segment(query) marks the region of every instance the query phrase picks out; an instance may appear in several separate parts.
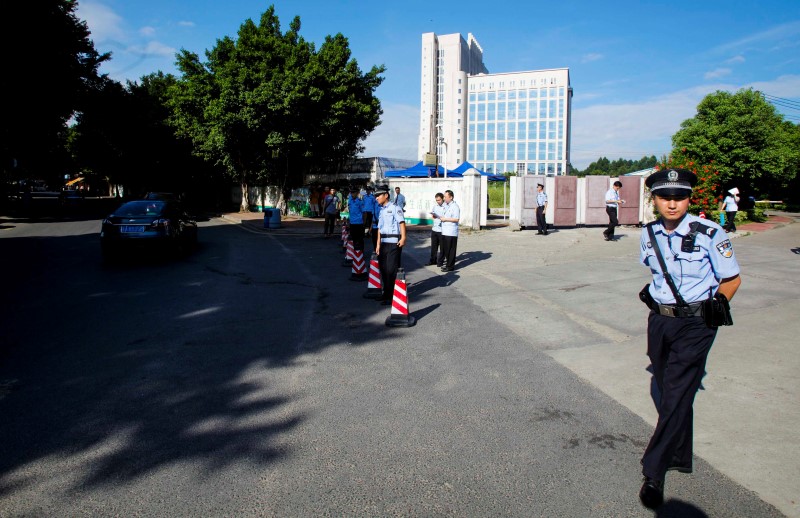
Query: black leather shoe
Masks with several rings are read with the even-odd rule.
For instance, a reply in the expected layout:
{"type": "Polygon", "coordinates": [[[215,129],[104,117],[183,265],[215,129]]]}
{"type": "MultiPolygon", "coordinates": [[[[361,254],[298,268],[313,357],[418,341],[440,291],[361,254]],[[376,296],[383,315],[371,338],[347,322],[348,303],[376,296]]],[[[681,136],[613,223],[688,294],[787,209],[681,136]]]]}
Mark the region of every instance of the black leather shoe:
{"type": "Polygon", "coordinates": [[[646,476],[644,482],[640,490],[639,497],[641,502],[646,508],[653,509],[660,507],[663,503],[664,482],[647,477],[646,476]]]}

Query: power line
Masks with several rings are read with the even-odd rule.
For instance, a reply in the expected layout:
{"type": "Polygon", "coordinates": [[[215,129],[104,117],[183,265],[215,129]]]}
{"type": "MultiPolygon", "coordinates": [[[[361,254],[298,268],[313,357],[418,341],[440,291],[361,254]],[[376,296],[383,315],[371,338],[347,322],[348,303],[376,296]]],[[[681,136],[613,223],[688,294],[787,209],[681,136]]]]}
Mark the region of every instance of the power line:
{"type": "Polygon", "coordinates": [[[775,100],[776,102],[780,102],[791,105],[794,105],[800,108],[800,102],[789,99],[779,97],[768,94],[767,94],[763,92],[762,93],[766,98],[775,100]]]}

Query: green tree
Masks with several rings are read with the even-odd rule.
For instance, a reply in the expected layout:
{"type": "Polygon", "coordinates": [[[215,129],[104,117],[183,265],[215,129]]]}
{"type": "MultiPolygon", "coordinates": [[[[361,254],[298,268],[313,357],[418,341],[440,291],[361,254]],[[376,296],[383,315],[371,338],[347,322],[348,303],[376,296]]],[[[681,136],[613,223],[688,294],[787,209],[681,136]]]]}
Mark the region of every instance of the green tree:
{"type": "Polygon", "coordinates": [[[5,177],[30,176],[53,180],[62,174],[67,157],[64,151],[68,122],[102,80],[98,73],[99,65],[110,58],[110,54],[99,54],[94,48],[87,25],[75,16],[76,1],[68,0],[38,0],[31,2],[8,2],[4,7],[3,47],[8,50],[5,63],[6,75],[3,107],[1,149],[5,177]],[[47,43],[46,48],[36,47],[36,41],[47,43]]]}
{"type": "Polygon", "coordinates": [[[796,176],[800,162],[800,148],[795,125],[784,122],[782,117],[771,104],[766,101],[761,93],[752,89],[744,89],[734,93],[718,91],[705,97],[698,106],[696,116],[681,123],[681,128],[672,138],[673,154],[677,154],[678,150],[698,163],[713,164],[720,172],[720,183],[724,190],[737,185],[741,190],[759,195],[782,195],[796,176]]]}
{"type": "Polygon", "coordinates": [[[171,122],[180,134],[191,139],[198,154],[224,168],[227,174],[239,183],[242,193],[241,211],[249,210],[248,188],[255,182],[265,182],[278,187],[280,193],[302,182],[309,165],[327,166],[338,158],[356,156],[361,139],[377,126],[381,106],[374,95],[384,67],[375,67],[364,75],[350,56],[347,40],[340,35],[328,37],[319,52],[299,35],[300,19],[295,17],[286,33],[282,32],[273,5],[262,16],[258,25],[248,19],[241,26],[236,40],[226,37],[218,41],[214,48],[206,53],[208,63],[201,63],[197,55],[184,50],[179,53],[177,65],[183,75],[170,90],[171,122]]]}

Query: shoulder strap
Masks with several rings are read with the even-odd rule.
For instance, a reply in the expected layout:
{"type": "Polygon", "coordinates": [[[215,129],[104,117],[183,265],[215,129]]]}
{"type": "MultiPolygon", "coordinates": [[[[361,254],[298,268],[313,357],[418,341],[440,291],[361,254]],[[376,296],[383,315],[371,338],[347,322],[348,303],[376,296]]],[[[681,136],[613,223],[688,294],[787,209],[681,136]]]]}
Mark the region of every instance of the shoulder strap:
{"type": "Polygon", "coordinates": [[[677,304],[680,306],[687,306],[686,302],[681,296],[675,285],[673,280],[667,269],[666,265],[655,237],[652,224],[646,226],[650,237],[651,243],[654,250],[665,279],[673,294],[677,304]]]}

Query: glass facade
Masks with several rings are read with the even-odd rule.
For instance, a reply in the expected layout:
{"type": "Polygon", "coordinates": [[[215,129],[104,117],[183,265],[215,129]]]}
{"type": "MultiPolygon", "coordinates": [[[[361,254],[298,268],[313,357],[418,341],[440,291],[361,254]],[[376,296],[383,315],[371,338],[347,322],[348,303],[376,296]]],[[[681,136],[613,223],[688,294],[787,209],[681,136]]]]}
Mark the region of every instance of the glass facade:
{"type": "Polygon", "coordinates": [[[515,77],[490,83],[470,82],[468,99],[467,150],[467,160],[480,169],[493,174],[512,172],[519,174],[544,174],[553,175],[565,173],[566,125],[569,116],[566,112],[569,92],[565,86],[553,85],[555,80],[538,75],[534,77],[515,77]]]}

